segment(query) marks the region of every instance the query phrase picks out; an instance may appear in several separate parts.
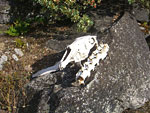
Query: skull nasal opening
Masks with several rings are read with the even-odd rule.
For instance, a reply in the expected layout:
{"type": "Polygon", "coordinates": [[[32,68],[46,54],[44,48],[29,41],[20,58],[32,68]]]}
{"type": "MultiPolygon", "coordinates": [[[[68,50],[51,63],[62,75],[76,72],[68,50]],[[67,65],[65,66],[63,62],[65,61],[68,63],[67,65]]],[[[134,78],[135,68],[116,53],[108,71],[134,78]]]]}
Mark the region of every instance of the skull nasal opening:
{"type": "Polygon", "coordinates": [[[64,62],[69,54],[70,54],[71,50],[69,47],[66,49],[66,53],[67,52],[63,60],[64,62]]]}

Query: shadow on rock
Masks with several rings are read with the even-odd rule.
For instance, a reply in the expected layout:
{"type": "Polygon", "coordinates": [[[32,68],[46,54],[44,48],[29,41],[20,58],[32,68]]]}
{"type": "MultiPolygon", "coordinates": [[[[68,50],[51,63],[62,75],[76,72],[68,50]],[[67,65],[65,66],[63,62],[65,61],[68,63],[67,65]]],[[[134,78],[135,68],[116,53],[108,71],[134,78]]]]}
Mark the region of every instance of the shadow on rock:
{"type": "Polygon", "coordinates": [[[60,60],[62,57],[65,51],[60,52],[58,53],[45,56],[41,59],[37,61],[32,65],[32,69],[34,70],[34,73],[45,68],[52,66],[57,62],[60,61],[60,60]]]}
{"type": "Polygon", "coordinates": [[[38,104],[36,103],[39,103],[41,98],[41,95],[42,91],[38,91],[40,92],[35,93],[32,98],[26,106],[25,108],[20,108],[18,112],[21,113],[36,113],[37,111],[38,104]]]}
{"type": "MultiPolygon", "coordinates": [[[[59,105],[59,101],[61,98],[62,97],[57,95],[63,88],[74,87],[73,85],[72,87],[72,83],[75,82],[75,72],[76,74],[79,69],[79,66],[72,63],[71,63],[62,71],[60,71],[52,73],[47,74],[43,76],[40,76],[36,78],[33,78],[30,83],[25,86],[26,88],[28,98],[26,102],[26,106],[25,108],[21,108],[19,109],[19,113],[41,113],[45,112],[47,113],[51,113],[55,112],[55,110],[59,105]]],[[[53,65],[62,58],[62,56],[64,53],[64,51],[58,53],[46,56],[39,60],[34,64],[32,66],[35,71],[35,72],[44,68],[46,68],[53,65]]]]}

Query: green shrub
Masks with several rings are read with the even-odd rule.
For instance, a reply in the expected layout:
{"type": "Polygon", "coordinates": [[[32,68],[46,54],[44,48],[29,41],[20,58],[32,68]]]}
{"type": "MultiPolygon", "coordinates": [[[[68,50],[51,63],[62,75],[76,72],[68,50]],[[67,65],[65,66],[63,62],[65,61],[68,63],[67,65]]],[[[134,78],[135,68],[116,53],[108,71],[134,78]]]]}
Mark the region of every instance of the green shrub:
{"type": "Polygon", "coordinates": [[[72,22],[77,23],[78,31],[85,31],[83,32],[87,31],[87,29],[88,27],[93,25],[93,23],[89,16],[88,17],[85,13],[87,9],[92,8],[96,8],[96,5],[102,1],[100,0],[79,0],[81,1],[73,0],[34,0],[38,3],[42,6],[43,6],[43,9],[49,12],[49,19],[53,21],[61,20],[65,18],[66,19],[68,19],[69,18],[72,22]]]}
{"type": "Polygon", "coordinates": [[[17,48],[26,48],[26,43],[22,40],[20,38],[16,38],[15,40],[15,44],[17,48]]]}
{"type": "Polygon", "coordinates": [[[5,30],[5,33],[11,36],[17,36],[26,34],[29,30],[30,23],[27,21],[16,20],[9,28],[6,32],[5,30]]]}
{"type": "Polygon", "coordinates": [[[129,4],[135,3],[135,2],[139,3],[145,7],[148,8],[150,8],[150,0],[128,0],[129,4]]]}
{"type": "Polygon", "coordinates": [[[0,34],[2,34],[4,32],[0,30],[0,34]]]}

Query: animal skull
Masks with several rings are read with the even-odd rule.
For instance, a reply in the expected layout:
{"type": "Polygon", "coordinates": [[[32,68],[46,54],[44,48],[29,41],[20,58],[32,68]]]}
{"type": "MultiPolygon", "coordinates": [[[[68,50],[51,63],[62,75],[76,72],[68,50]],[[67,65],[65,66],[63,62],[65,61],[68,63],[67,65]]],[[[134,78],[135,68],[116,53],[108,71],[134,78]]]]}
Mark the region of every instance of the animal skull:
{"type": "Polygon", "coordinates": [[[67,47],[66,51],[63,56],[60,62],[60,66],[59,67],[61,70],[65,68],[67,65],[69,63],[73,61],[76,63],[76,62],[80,62],[88,57],[89,53],[91,49],[92,48],[96,45],[97,47],[98,43],[96,37],[97,36],[93,36],[87,35],[89,36],[85,36],[77,38],[73,43],[68,46],[67,47]]]}
{"type": "Polygon", "coordinates": [[[74,63],[80,62],[86,59],[88,60],[82,65],[81,64],[81,69],[77,72],[76,76],[76,80],[80,83],[78,84],[84,84],[85,79],[90,76],[91,70],[94,70],[96,65],[99,65],[99,61],[100,59],[103,60],[107,55],[107,51],[108,53],[109,48],[108,44],[102,44],[98,45],[98,42],[96,38],[98,36],[94,36],[88,35],[87,36],[83,36],[76,39],[72,44],[68,45],[64,54],[61,60],[55,64],[55,65],[42,70],[32,75],[32,77],[36,77],[42,75],[60,70],[62,70],[71,62],[76,62],[74,63]],[[93,47],[97,47],[96,48],[89,57],[89,54],[90,52],[93,47]]]}

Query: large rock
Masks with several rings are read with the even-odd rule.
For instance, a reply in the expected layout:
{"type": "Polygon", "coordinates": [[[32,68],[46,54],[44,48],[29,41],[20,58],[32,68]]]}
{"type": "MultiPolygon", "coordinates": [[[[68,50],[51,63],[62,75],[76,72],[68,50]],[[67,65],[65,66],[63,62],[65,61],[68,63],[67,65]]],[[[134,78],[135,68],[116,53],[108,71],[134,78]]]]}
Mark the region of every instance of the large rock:
{"type": "Polygon", "coordinates": [[[143,7],[138,4],[134,3],[136,4],[133,4],[133,8],[132,12],[134,15],[137,21],[144,22],[149,22],[150,21],[149,16],[150,16],[150,12],[149,9],[147,9],[143,7]]]}
{"type": "Polygon", "coordinates": [[[110,49],[107,56],[105,60],[100,61],[100,65],[96,69],[91,75],[93,80],[86,85],[85,87],[73,86],[71,84],[74,80],[76,70],[72,68],[67,67],[64,72],[58,72],[50,74],[34,79],[27,85],[28,97],[28,107],[19,110],[20,113],[44,113],[42,112],[49,113],[81,113],[120,113],[128,108],[135,109],[141,106],[150,99],[150,72],[149,68],[150,66],[150,62],[149,57],[150,59],[149,49],[146,42],[144,38],[144,34],[140,30],[135,19],[126,12],[117,23],[113,25],[109,32],[103,37],[99,37],[99,41],[103,41],[105,43],[109,43],[110,49]]]}
{"type": "Polygon", "coordinates": [[[31,0],[0,0],[0,24],[4,24],[11,23],[19,19],[20,19],[24,21],[26,19],[30,19],[32,17],[36,17],[34,16],[40,15],[40,13],[41,7],[33,1],[31,0]]]}
{"type": "Polygon", "coordinates": [[[8,1],[6,0],[0,0],[0,24],[6,23],[9,22],[10,18],[9,12],[10,10],[10,6],[8,1]]]}

